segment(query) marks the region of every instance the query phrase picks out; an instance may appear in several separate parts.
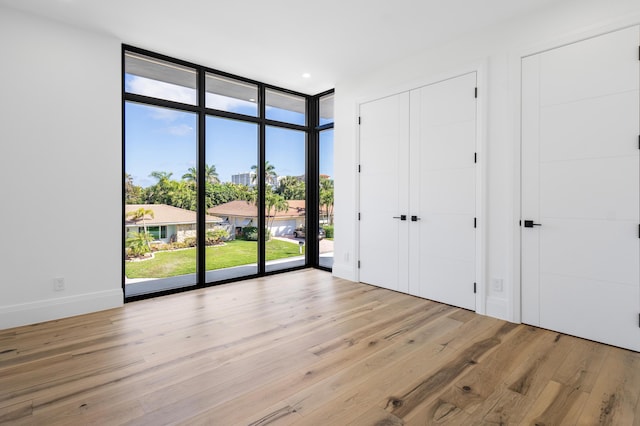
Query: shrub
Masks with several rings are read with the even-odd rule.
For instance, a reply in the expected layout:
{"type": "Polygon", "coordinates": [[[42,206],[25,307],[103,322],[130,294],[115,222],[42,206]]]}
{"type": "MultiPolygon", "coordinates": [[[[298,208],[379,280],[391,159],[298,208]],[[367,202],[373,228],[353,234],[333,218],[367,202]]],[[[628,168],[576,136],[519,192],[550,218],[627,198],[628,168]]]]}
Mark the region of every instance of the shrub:
{"type": "Polygon", "coordinates": [[[247,226],[242,229],[242,237],[244,240],[251,241],[257,241],[258,239],[258,229],[257,227],[247,226]]]}
{"type": "MultiPolygon", "coordinates": [[[[258,239],[258,227],[254,227],[250,226],[252,227],[244,227],[242,231],[242,237],[244,240],[251,241],[257,241],[258,239]]],[[[271,237],[271,233],[269,229],[265,229],[266,242],[267,241],[269,241],[271,237]]]]}
{"type": "Polygon", "coordinates": [[[196,247],[197,243],[196,237],[188,237],[184,239],[184,243],[186,247],[196,247]]]}
{"type": "Polygon", "coordinates": [[[334,238],[334,226],[332,225],[325,225],[327,226],[323,226],[323,228],[325,231],[325,237],[328,238],[334,238]]]}
{"type": "Polygon", "coordinates": [[[225,241],[229,238],[229,232],[224,229],[216,229],[211,231],[207,231],[206,234],[205,241],[207,245],[211,245],[220,244],[225,241]]]}
{"type": "Polygon", "coordinates": [[[127,255],[130,257],[140,257],[150,252],[151,251],[149,242],[153,239],[150,235],[143,232],[137,233],[130,233],[127,239],[125,244],[127,249],[127,255]]]}

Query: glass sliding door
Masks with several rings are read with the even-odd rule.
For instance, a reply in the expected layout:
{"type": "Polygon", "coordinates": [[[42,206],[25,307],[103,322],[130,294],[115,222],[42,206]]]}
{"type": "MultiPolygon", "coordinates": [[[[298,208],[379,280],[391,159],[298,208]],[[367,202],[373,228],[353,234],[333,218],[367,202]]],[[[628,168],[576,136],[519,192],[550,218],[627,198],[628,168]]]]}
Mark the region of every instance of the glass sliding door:
{"type": "Polygon", "coordinates": [[[125,297],[129,297],[196,285],[197,207],[196,159],[197,141],[197,115],[193,113],[131,102],[125,102],[125,257],[125,297]]]}
{"type": "Polygon", "coordinates": [[[267,272],[296,267],[305,266],[305,246],[310,242],[314,242],[316,237],[307,235],[306,230],[306,174],[305,169],[306,147],[306,132],[271,126],[266,126],[265,152],[266,160],[262,169],[265,176],[265,235],[267,240],[265,244],[266,262],[265,268],[267,272]]]}
{"type": "Polygon", "coordinates": [[[206,244],[206,283],[258,274],[258,196],[255,166],[258,162],[258,124],[254,123],[217,117],[207,116],[206,121],[206,201],[207,205],[206,244]]]}

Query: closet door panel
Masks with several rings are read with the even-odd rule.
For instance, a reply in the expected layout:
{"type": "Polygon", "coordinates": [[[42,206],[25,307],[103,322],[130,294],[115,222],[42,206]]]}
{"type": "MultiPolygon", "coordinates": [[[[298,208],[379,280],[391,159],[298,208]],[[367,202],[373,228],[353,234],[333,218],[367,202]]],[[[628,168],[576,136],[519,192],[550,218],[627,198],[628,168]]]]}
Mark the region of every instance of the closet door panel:
{"type": "Polygon", "coordinates": [[[409,97],[408,92],[365,103],[360,106],[360,219],[359,223],[360,239],[360,281],[398,291],[408,292],[408,220],[401,220],[400,216],[408,214],[408,168],[409,97]]]}
{"type": "Polygon", "coordinates": [[[410,281],[409,287],[413,294],[452,305],[475,310],[476,254],[475,228],[476,208],[476,169],[475,165],[476,137],[476,73],[471,73],[411,91],[411,139],[410,143],[411,171],[410,211],[418,220],[411,222],[409,231],[411,264],[410,281]]]}

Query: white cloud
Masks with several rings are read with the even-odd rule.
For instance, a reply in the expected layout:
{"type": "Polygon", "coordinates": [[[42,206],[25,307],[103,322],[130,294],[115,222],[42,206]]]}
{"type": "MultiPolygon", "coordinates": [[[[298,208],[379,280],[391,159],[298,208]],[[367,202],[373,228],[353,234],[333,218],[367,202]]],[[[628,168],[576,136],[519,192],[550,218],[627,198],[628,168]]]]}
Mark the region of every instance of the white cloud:
{"type": "Polygon", "coordinates": [[[194,131],[192,127],[185,124],[175,126],[171,126],[167,128],[168,133],[175,136],[185,136],[190,134],[194,131]]]}
{"type": "MultiPolygon", "coordinates": [[[[138,76],[129,75],[125,83],[126,92],[147,96],[179,102],[194,105],[197,103],[197,93],[195,89],[138,76]]],[[[257,109],[257,102],[230,97],[214,93],[206,92],[206,107],[223,111],[240,112],[239,110],[246,108],[257,109]]],[[[161,108],[155,108],[151,117],[158,120],[169,121],[175,121],[181,113],[169,109],[161,108]]],[[[272,108],[267,105],[267,109],[272,108]]]]}
{"type": "Polygon", "coordinates": [[[179,111],[163,108],[157,107],[153,107],[149,113],[150,117],[155,120],[164,121],[169,123],[175,121],[179,119],[183,113],[179,111]]]}
{"type": "Polygon", "coordinates": [[[257,108],[255,102],[251,102],[247,100],[243,100],[212,93],[206,92],[206,104],[207,108],[217,109],[224,111],[236,112],[238,108],[245,107],[253,108],[257,108]]]}

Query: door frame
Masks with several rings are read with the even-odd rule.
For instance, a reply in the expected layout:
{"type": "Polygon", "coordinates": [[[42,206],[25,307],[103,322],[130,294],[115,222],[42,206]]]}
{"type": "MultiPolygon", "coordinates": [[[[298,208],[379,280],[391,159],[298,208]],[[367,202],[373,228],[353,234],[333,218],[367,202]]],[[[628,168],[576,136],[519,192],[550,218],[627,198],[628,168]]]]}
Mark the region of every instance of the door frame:
{"type": "Polygon", "coordinates": [[[510,90],[511,99],[509,103],[512,107],[513,115],[509,121],[512,125],[512,139],[518,142],[513,145],[514,178],[512,212],[512,224],[509,228],[510,238],[512,242],[512,248],[507,255],[511,257],[507,262],[507,267],[512,267],[506,274],[511,277],[513,285],[504,287],[508,297],[507,310],[507,319],[513,322],[522,323],[522,277],[521,273],[522,255],[521,230],[520,221],[523,220],[521,207],[522,193],[522,79],[522,62],[524,58],[621,30],[640,25],[640,18],[626,18],[610,21],[598,27],[584,30],[560,37],[539,42],[512,52],[510,56],[510,86],[518,90],[510,90]]]}
{"type": "MultiPolygon", "coordinates": [[[[475,72],[478,91],[476,110],[476,150],[478,160],[476,164],[476,209],[477,221],[475,250],[476,254],[475,276],[476,280],[476,313],[485,315],[487,302],[486,271],[486,237],[487,233],[486,196],[487,192],[486,187],[487,179],[486,156],[487,124],[486,115],[488,98],[487,93],[487,79],[488,57],[445,72],[404,82],[392,82],[388,87],[384,87],[369,96],[358,98],[355,103],[355,123],[358,124],[361,105],[370,102],[383,98],[438,83],[475,72]]],[[[359,168],[361,148],[360,135],[360,126],[356,125],[356,162],[354,166],[354,175],[357,198],[356,203],[356,212],[360,212],[360,181],[359,168]]],[[[360,273],[357,263],[360,257],[360,223],[356,214],[354,218],[354,227],[357,244],[355,245],[356,273],[358,281],[360,281],[360,273]]]]}

